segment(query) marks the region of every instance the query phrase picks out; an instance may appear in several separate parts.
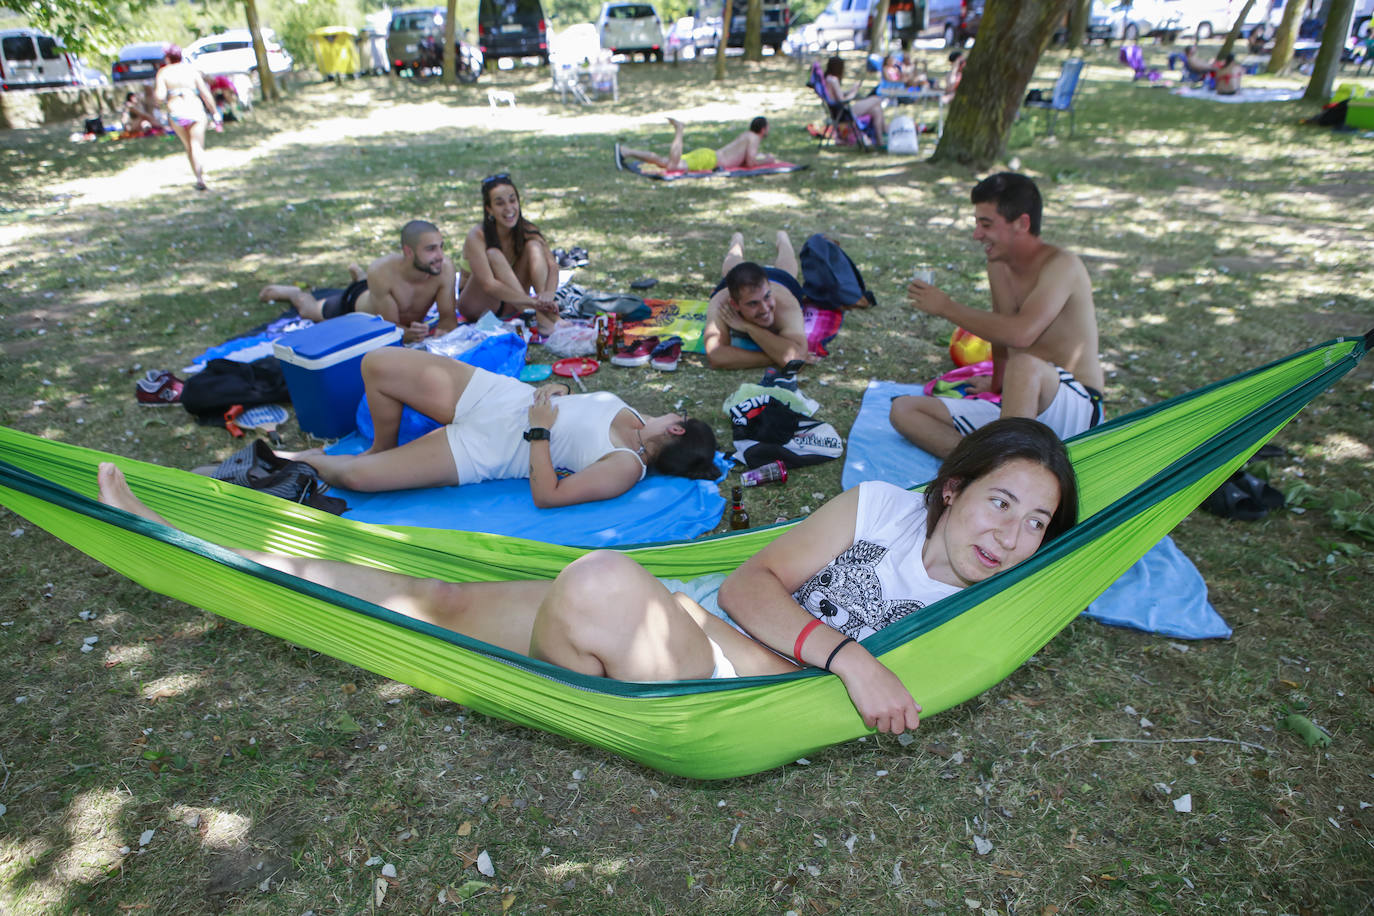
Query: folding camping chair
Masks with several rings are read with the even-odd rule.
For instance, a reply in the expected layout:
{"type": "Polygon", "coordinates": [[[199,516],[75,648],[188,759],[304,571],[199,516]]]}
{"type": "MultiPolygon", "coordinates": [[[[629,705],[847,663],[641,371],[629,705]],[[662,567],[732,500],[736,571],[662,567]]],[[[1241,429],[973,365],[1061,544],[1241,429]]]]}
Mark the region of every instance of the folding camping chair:
{"type": "Polygon", "coordinates": [[[866,116],[856,118],[851,109],[849,102],[832,98],[820,61],[812,63],[811,74],[807,85],[817,93],[826,112],[827,126],[819,133],[818,148],[829,139],[840,145],[856,145],[865,150],[875,148],[876,142],[872,132],[871,119],[866,116]]]}
{"type": "Polygon", "coordinates": [[[1070,120],[1070,137],[1073,133],[1074,119],[1074,110],[1073,105],[1084,64],[1083,58],[1069,58],[1063,64],[1060,75],[1048,99],[1034,97],[1037,93],[1033,92],[1024,103],[1024,107],[1046,111],[1047,136],[1052,136],[1056,117],[1059,112],[1068,112],[1070,120]]]}

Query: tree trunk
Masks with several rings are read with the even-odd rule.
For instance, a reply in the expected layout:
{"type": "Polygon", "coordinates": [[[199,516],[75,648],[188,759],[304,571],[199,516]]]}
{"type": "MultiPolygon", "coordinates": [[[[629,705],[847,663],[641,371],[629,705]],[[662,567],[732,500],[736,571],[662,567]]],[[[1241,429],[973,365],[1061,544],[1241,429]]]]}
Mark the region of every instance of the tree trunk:
{"type": "Polygon", "coordinates": [[[889,49],[889,41],[887,28],[890,8],[890,0],[880,0],[875,12],[869,37],[869,47],[871,52],[876,53],[885,57],[889,49]]]}
{"type": "Polygon", "coordinates": [[[1331,0],[1328,9],[1320,47],[1313,68],[1313,72],[1303,99],[1308,102],[1324,103],[1330,98],[1333,82],[1339,69],[1346,38],[1349,32],[1355,0],[1331,0]]]}
{"type": "Polygon", "coordinates": [[[1272,74],[1281,73],[1291,60],[1298,29],[1299,18],[1308,0],[1287,0],[1281,22],[1275,34],[1270,60],[1265,72],[1272,74]]]}
{"type": "Polygon", "coordinates": [[[260,84],[261,93],[263,100],[278,100],[280,95],[270,68],[265,46],[262,39],[260,26],[255,0],[244,0],[245,13],[252,40],[260,84]]]}
{"type": "Polygon", "coordinates": [[[1063,20],[1069,0],[987,0],[977,40],[970,53],[964,76],[949,109],[943,134],[931,161],[957,163],[983,170],[1003,155],[1007,134],[1016,116],[1037,63],[1057,25],[1063,20]]]}
{"type": "Polygon", "coordinates": [[[458,81],[456,53],[456,12],[457,0],[447,0],[447,6],[443,33],[442,60],[442,83],[447,86],[456,86],[458,81]]]}
{"type": "Polygon", "coordinates": [[[1218,60],[1222,59],[1233,52],[1234,45],[1243,27],[1245,21],[1257,0],[1246,0],[1242,10],[1232,26],[1217,56],[1218,60]]]}
{"type": "Polygon", "coordinates": [[[1067,46],[1072,50],[1078,50],[1086,45],[1085,37],[1091,8],[1092,0],[1073,0],[1070,10],[1068,23],[1067,46]]]}
{"type": "Polygon", "coordinates": [[[746,11],[746,18],[744,44],[744,54],[746,61],[762,61],[762,44],[761,37],[762,15],[762,0],[748,0],[746,11]]]}
{"type": "Polygon", "coordinates": [[[726,77],[726,54],[729,42],[729,38],[733,9],[733,0],[727,0],[722,4],[721,32],[718,38],[718,43],[713,80],[722,82],[726,77]]]}

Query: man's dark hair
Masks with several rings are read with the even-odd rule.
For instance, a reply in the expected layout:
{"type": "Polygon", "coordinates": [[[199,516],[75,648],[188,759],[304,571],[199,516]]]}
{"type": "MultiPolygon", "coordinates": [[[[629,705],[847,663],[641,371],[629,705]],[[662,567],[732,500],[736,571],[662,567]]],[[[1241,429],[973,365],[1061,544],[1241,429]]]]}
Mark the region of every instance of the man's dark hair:
{"type": "Polygon", "coordinates": [[[427,221],[417,219],[409,222],[402,227],[401,234],[401,247],[416,250],[419,244],[420,237],[428,233],[436,233],[440,231],[437,226],[427,221]]]}
{"type": "Polygon", "coordinates": [[[945,486],[952,483],[956,494],[969,484],[1014,460],[1028,460],[1045,468],[1058,480],[1059,502],[1046,528],[1045,544],[1076,523],[1078,512],[1076,477],[1064,444],[1049,427],[1033,419],[1015,417],[996,420],[966,435],[942,464],[936,477],[927,485],[924,495],[927,514],[927,538],[933,533],[937,523],[948,507],[944,501],[945,486]]]}
{"type": "Polygon", "coordinates": [[[1029,177],[1016,173],[1002,172],[987,177],[973,187],[970,198],[974,204],[989,202],[995,204],[998,214],[1010,223],[1024,214],[1029,216],[1029,232],[1037,237],[1040,233],[1043,207],[1041,195],[1035,183],[1029,177]]]}
{"type": "Polygon", "coordinates": [[[762,266],[753,262],[743,261],[733,267],[725,276],[724,280],[732,300],[738,301],[743,289],[757,287],[767,282],[767,274],[762,266]]]}
{"type": "Polygon", "coordinates": [[[949,52],[948,60],[951,64],[963,57],[963,51],[959,50],[949,52]]]}
{"type": "Polygon", "coordinates": [[[765,116],[756,116],[749,124],[749,131],[760,134],[768,127],[768,122],[765,116]]]}
{"type": "Polygon", "coordinates": [[[689,418],[682,422],[685,431],[682,435],[670,436],[668,441],[654,457],[651,463],[654,469],[664,474],[692,479],[713,480],[721,475],[714,462],[717,447],[717,442],[714,431],[710,425],[699,419],[689,418]]]}

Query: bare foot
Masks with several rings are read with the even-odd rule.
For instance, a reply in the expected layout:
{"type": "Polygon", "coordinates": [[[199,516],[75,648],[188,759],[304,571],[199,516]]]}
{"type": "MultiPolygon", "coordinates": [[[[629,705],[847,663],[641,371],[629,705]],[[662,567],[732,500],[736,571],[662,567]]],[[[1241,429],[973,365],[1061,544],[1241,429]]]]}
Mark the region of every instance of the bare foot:
{"type": "Polygon", "coordinates": [[[672,117],[667,117],[666,119],[673,127],[675,131],[685,129],[684,123],[677,119],[672,117]]]}
{"type": "Polygon", "coordinates": [[[366,271],[356,263],[350,263],[348,266],[348,270],[352,278],[353,282],[357,282],[366,277],[366,271]]]}
{"type": "Polygon", "coordinates": [[[132,492],[123,473],[113,463],[103,462],[98,465],[97,479],[100,503],[122,510],[146,519],[166,525],[170,524],[140,501],[132,492]]]}
{"type": "Polygon", "coordinates": [[[293,302],[295,296],[301,292],[300,288],[292,285],[278,284],[268,284],[260,290],[259,299],[264,302],[281,301],[293,302]]]}

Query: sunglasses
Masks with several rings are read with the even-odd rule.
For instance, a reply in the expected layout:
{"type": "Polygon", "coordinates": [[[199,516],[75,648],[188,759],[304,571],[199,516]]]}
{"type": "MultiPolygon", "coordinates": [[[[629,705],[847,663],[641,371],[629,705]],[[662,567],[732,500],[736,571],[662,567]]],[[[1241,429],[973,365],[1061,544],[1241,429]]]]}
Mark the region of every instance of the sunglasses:
{"type": "Polygon", "coordinates": [[[502,172],[485,177],[481,182],[481,189],[485,190],[495,185],[505,183],[512,183],[510,173],[502,172]]]}

